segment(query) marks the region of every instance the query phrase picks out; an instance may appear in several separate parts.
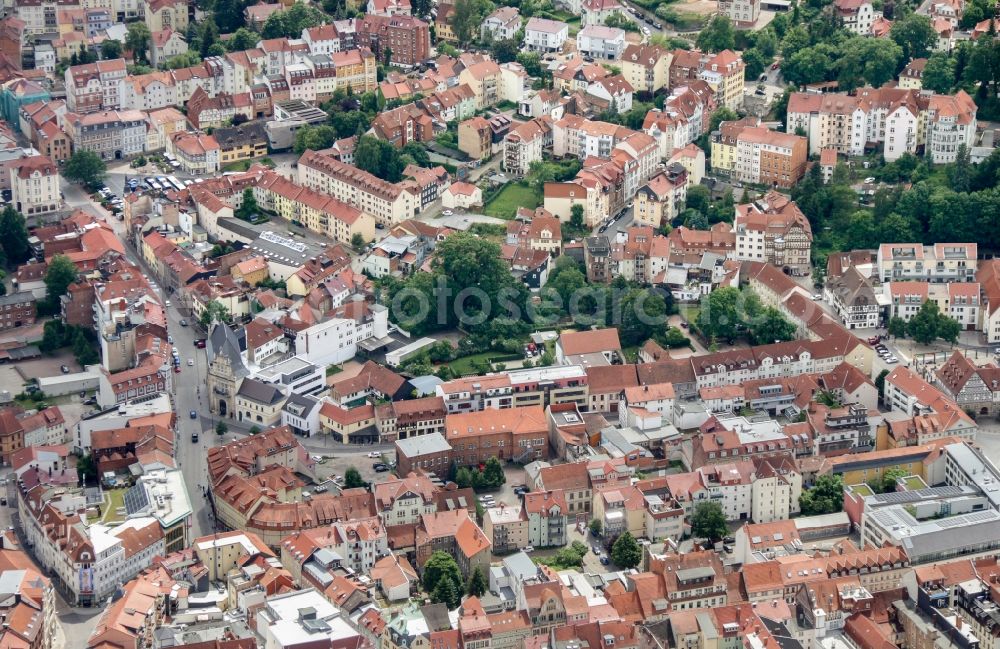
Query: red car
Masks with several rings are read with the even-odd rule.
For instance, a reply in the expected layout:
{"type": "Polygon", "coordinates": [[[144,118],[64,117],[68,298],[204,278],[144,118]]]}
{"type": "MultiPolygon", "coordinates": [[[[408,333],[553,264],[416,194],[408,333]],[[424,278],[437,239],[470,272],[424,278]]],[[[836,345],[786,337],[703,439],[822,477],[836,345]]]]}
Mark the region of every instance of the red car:
{"type": "Polygon", "coordinates": [[[179,373],[181,372],[181,368],[179,365],[174,368],[175,373],[179,373]]]}
{"type": "Polygon", "coordinates": [[[774,63],[773,63],[770,69],[773,70],[777,70],[780,66],[780,62],[776,62],[774,63]]]}

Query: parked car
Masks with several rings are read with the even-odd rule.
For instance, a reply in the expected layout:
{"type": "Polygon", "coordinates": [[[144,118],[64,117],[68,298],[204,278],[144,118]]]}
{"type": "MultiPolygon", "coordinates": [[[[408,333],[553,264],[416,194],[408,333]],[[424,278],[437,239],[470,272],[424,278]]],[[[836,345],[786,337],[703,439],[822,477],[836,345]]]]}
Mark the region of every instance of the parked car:
{"type": "Polygon", "coordinates": [[[367,454],[368,459],[369,458],[381,458],[382,456],[382,452],[372,451],[367,454]]]}
{"type": "Polygon", "coordinates": [[[189,358],[187,362],[187,364],[190,368],[190,366],[194,366],[194,359],[190,358],[189,358]]]}
{"type": "Polygon", "coordinates": [[[206,346],[206,339],[198,339],[196,340],[195,341],[195,347],[200,349],[204,349],[206,346]]]}
{"type": "Polygon", "coordinates": [[[66,365],[61,365],[60,369],[63,374],[67,374],[70,373],[70,368],[66,365]]]}
{"type": "Polygon", "coordinates": [[[188,326],[186,319],[183,319],[181,321],[180,319],[180,324],[183,328],[184,327],[188,326]]]}
{"type": "Polygon", "coordinates": [[[198,417],[198,415],[196,411],[195,410],[191,410],[189,413],[190,418],[193,419],[197,419],[198,417]]]}
{"type": "Polygon", "coordinates": [[[199,440],[199,433],[197,432],[192,432],[191,437],[191,441],[194,442],[198,442],[199,440]]]}
{"type": "Polygon", "coordinates": [[[390,470],[389,466],[383,463],[375,463],[372,468],[377,472],[386,472],[390,470]]]}
{"type": "Polygon", "coordinates": [[[600,559],[600,563],[605,566],[609,565],[610,562],[607,556],[601,556],[600,559]]]}
{"type": "Polygon", "coordinates": [[[532,553],[534,550],[533,546],[529,545],[530,546],[526,546],[523,550],[523,552],[528,553],[532,553]]]}

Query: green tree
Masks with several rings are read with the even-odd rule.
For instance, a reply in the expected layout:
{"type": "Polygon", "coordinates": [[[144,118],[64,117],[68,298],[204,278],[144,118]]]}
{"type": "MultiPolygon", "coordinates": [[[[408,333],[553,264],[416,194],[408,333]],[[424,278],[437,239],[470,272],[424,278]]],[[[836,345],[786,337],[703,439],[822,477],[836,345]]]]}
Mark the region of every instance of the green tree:
{"type": "Polygon", "coordinates": [[[363,480],[358,470],[354,466],[350,466],[345,472],[344,479],[345,488],[367,488],[368,483],[363,480]]]}
{"type": "Polygon", "coordinates": [[[439,581],[445,578],[449,578],[456,584],[461,584],[463,581],[458,565],[453,557],[445,552],[439,550],[432,553],[425,564],[422,579],[422,583],[423,589],[427,592],[433,592],[439,581]]]}
{"type": "Polygon", "coordinates": [[[626,530],[616,539],[611,549],[611,558],[615,565],[624,569],[629,569],[638,566],[642,558],[642,554],[641,547],[628,530],[626,530]]]}
{"type": "Polygon", "coordinates": [[[480,567],[476,566],[469,578],[466,590],[466,593],[470,596],[480,597],[484,594],[488,588],[488,583],[480,567]]]}
{"type": "Polygon", "coordinates": [[[911,318],[907,324],[907,332],[914,341],[923,344],[928,344],[934,341],[937,337],[939,326],[939,319],[941,315],[938,305],[934,300],[927,300],[921,307],[919,311],[911,318]]]}
{"type": "Polygon", "coordinates": [[[100,363],[101,359],[99,354],[95,346],[95,341],[91,340],[82,328],[77,328],[74,336],[72,349],[76,360],[81,366],[85,366],[100,363]]]}
{"type": "Polygon", "coordinates": [[[224,420],[219,420],[215,427],[216,434],[220,436],[225,435],[228,431],[228,427],[224,420]]]}
{"type": "Polygon", "coordinates": [[[333,145],[337,137],[337,131],[333,126],[325,125],[320,125],[316,126],[305,126],[297,130],[293,149],[296,154],[301,154],[308,150],[316,151],[326,149],[333,145]]]}
{"type": "Polygon", "coordinates": [[[212,13],[212,19],[219,33],[232,33],[236,31],[244,25],[244,8],[242,0],[214,0],[214,10],[212,13]]]}
{"type": "Polygon", "coordinates": [[[902,317],[894,316],[889,319],[887,329],[888,335],[894,337],[906,337],[908,329],[907,323],[902,317]]]}
{"type": "Polygon", "coordinates": [[[99,155],[91,151],[83,150],[78,150],[68,159],[63,168],[62,175],[72,181],[78,182],[91,189],[96,189],[103,183],[107,170],[106,165],[99,155]]]}
{"type": "Polygon", "coordinates": [[[499,487],[505,483],[506,479],[503,467],[498,458],[494,457],[490,457],[485,464],[483,471],[484,479],[486,483],[489,487],[499,487]]]}
{"type": "Polygon", "coordinates": [[[451,610],[457,608],[461,602],[461,592],[456,584],[460,584],[461,580],[457,581],[449,576],[442,576],[437,582],[431,594],[431,600],[435,603],[443,603],[451,610]]]}
{"type": "Polygon", "coordinates": [[[517,62],[524,67],[527,74],[532,77],[539,77],[543,76],[543,71],[541,65],[541,57],[539,53],[535,52],[522,52],[517,55],[517,62]]]}
{"type": "Polygon", "coordinates": [[[720,52],[727,49],[734,49],[736,45],[736,32],[730,19],[724,15],[716,14],[706,27],[700,31],[696,41],[696,46],[704,51],[713,52],[720,52]]]}
{"type": "Polygon", "coordinates": [[[234,215],[238,218],[245,221],[250,221],[259,215],[260,209],[256,199],[252,188],[246,187],[243,192],[241,206],[235,210],[234,215]]]}
{"type": "Polygon", "coordinates": [[[875,387],[877,388],[880,401],[883,398],[884,394],[885,381],[890,372],[886,369],[883,369],[874,380],[875,387]]]}
{"type": "Polygon", "coordinates": [[[72,261],[66,255],[58,254],[50,260],[44,279],[46,286],[46,300],[58,308],[60,297],[66,293],[68,286],[76,280],[78,272],[72,261]]]}
{"type": "Polygon", "coordinates": [[[172,57],[163,62],[163,67],[169,70],[184,68],[196,65],[201,61],[201,57],[198,52],[190,50],[172,57]]]}
{"type": "Polygon", "coordinates": [[[366,242],[362,234],[356,232],[352,237],[351,242],[351,246],[356,250],[361,250],[366,246],[366,242]]]}
{"type": "Polygon", "coordinates": [[[731,287],[722,287],[713,291],[702,300],[702,308],[699,314],[698,325],[701,332],[708,338],[731,340],[738,337],[742,320],[740,312],[741,293],[738,289],[731,287]]]}
{"type": "Polygon", "coordinates": [[[467,44],[478,38],[480,31],[480,27],[488,14],[493,11],[494,5],[490,0],[455,0],[451,17],[451,25],[456,37],[461,44],[467,44]]]}
{"type": "Polygon", "coordinates": [[[909,61],[913,59],[927,57],[930,52],[937,42],[938,36],[928,16],[915,13],[910,14],[893,22],[890,31],[890,36],[903,50],[903,61],[909,61]]]}
{"type": "Polygon", "coordinates": [[[639,345],[652,337],[655,333],[663,330],[669,313],[667,299],[670,299],[672,308],[672,298],[668,291],[658,290],[647,288],[637,288],[628,291],[620,300],[617,310],[620,314],[619,335],[623,343],[628,346],[639,345]]]}
{"type": "Polygon", "coordinates": [[[79,477],[85,485],[87,482],[93,483],[97,478],[97,464],[92,453],[78,457],[76,463],[76,467],[79,477]]]}
{"type": "Polygon", "coordinates": [[[355,166],[389,182],[396,183],[402,179],[402,173],[405,166],[400,158],[399,151],[389,143],[369,135],[363,135],[358,141],[355,148],[355,166]]]}
{"type": "Polygon", "coordinates": [[[943,52],[935,52],[928,59],[921,79],[923,88],[942,94],[950,93],[956,83],[956,63],[953,57],[943,52]]]}
{"type": "Polygon", "coordinates": [[[7,260],[16,264],[22,264],[31,257],[31,248],[24,216],[13,207],[9,205],[0,214],[0,242],[7,260]]]}
{"type": "Polygon", "coordinates": [[[146,54],[148,50],[151,33],[146,23],[140,21],[138,22],[129,23],[126,36],[126,45],[133,54],[133,61],[136,63],[144,63],[148,62],[146,54]]]}
{"type": "Polygon", "coordinates": [[[800,497],[800,506],[801,514],[806,516],[826,514],[842,511],[843,505],[843,487],[841,475],[827,475],[818,477],[813,487],[803,491],[800,497]]]}
{"type": "Polygon", "coordinates": [[[108,60],[117,59],[122,57],[123,49],[122,43],[120,41],[112,39],[106,39],[101,44],[101,53],[102,59],[108,60]]]}
{"type": "Polygon", "coordinates": [[[257,34],[244,27],[240,27],[226,42],[227,49],[233,52],[249,50],[254,48],[259,38],[257,34]]]}
{"type": "Polygon", "coordinates": [[[261,34],[264,39],[280,38],[284,37],[293,38],[298,38],[303,30],[320,25],[325,18],[323,14],[318,8],[297,1],[289,9],[271,14],[264,23],[261,34]]]}
{"type": "Polygon", "coordinates": [[[721,506],[718,502],[710,500],[698,502],[692,513],[691,518],[692,536],[717,541],[725,537],[728,533],[728,529],[725,516],[721,506]]]}
{"type": "Polygon", "coordinates": [[[956,320],[942,313],[938,320],[936,332],[936,336],[946,342],[953,344],[958,343],[958,337],[961,331],[961,326],[956,320]]]}
{"type": "Polygon", "coordinates": [[[603,525],[600,519],[595,518],[590,521],[589,526],[589,530],[592,535],[596,537],[600,536],[603,530],[603,525]]]}
{"type": "Polygon", "coordinates": [[[199,319],[199,323],[207,330],[214,324],[228,322],[231,318],[228,308],[222,303],[217,300],[211,300],[205,307],[199,319]]]}
{"type": "Polygon", "coordinates": [[[907,477],[908,472],[901,468],[897,467],[891,467],[883,472],[879,492],[882,493],[892,492],[896,490],[897,482],[899,479],[907,477]]]}
{"type": "Polygon", "coordinates": [[[467,467],[462,467],[457,470],[455,482],[459,488],[468,488],[472,487],[473,481],[471,470],[467,467]]]}
{"type": "Polygon", "coordinates": [[[796,336],[796,327],[783,313],[772,307],[768,307],[750,322],[748,328],[751,344],[760,345],[793,340],[796,336]]]}
{"type": "Polygon", "coordinates": [[[576,230],[581,230],[584,226],[584,206],[581,204],[574,204],[571,208],[570,226],[576,230]]]}
{"type": "Polygon", "coordinates": [[[861,249],[870,248],[874,246],[877,239],[876,229],[874,219],[872,212],[865,210],[860,210],[851,215],[846,235],[848,248],[853,249],[861,249]]]}
{"type": "Polygon", "coordinates": [[[693,209],[707,216],[711,207],[711,194],[709,188],[703,185],[693,185],[689,188],[686,196],[685,207],[689,209],[693,209]]]}
{"type": "Polygon", "coordinates": [[[66,345],[66,330],[61,320],[51,320],[46,322],[43,328],[43,338],[39,345],[40,350],[46,354],[50,354],[66,345]]]}

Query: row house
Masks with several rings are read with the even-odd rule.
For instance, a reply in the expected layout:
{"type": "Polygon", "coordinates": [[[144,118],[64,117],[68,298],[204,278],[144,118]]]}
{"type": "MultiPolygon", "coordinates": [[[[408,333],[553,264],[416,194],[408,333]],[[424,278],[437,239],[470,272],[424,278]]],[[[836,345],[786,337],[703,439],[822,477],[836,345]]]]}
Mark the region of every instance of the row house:
{"type": "Polygon", "coordinates": [[[377,224],[392,226],[414,217],[420,209],[420,196],[397,184],[388,183],[369,173],[335,159],[323,153],[308,151],[298,161],[298,182],[309,188],[329,195],[375,218],[377,224]]]}
{"type": "Polygon", "coordinates": [[[82,114],[100,111],[115,110],[123,106],[123,100],[121,86],[127,75],[124,59],[115,59],[68,67],[64,74],[67,107],[69,111],[82,114]]]}
{"type": "Polygon", "coordinates": [[[137,110],[113,110],[66,115],[65,129],[75,151],[85,150],[95,153],[105,160],[119,160],[142,154],[147,142],[147,128],[146,114],[137,110]]]}
{"type": "Polygon", "coordinates": [[[794,132],[801,128],[809,139],[809,155],[818,155],[823,148],[834,148],[840,153],[851,156],[862,155],[872,143],[882,147],[884,157],[891,162],[906,153],[916,154],[922,146],[924,155],[937,164],[954,162],[959,145],[971,147],[974,142],[977,108],[969,95],[961,90],[953,95],[943,95],[887,86],[878,89],[864,88],[854,95],[835,93],[820,94],[794,93],[790,97],[786,132],[794,132]]]}
{"type": "Polygon", "coordinates": [[[434,396],[417,399],[398,401],[377,406],[375,410],[375,423],[382,444],[401,439],[435,433],[443,433],[445,417],[447,413],[442,396],[434,396]]]}

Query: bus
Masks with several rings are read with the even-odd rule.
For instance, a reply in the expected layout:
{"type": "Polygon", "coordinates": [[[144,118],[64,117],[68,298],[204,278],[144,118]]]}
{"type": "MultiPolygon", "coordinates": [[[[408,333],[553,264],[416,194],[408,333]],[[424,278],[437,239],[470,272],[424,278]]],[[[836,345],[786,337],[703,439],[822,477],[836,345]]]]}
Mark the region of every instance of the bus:
{"type": "Polygon", "coordinates": [[[184,184],[179,181],[176,177],[170,175],[167,179],[172,186],[178,191],[181,191],[185,189],[184,184]]]}

